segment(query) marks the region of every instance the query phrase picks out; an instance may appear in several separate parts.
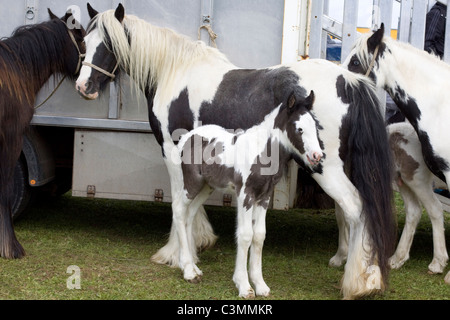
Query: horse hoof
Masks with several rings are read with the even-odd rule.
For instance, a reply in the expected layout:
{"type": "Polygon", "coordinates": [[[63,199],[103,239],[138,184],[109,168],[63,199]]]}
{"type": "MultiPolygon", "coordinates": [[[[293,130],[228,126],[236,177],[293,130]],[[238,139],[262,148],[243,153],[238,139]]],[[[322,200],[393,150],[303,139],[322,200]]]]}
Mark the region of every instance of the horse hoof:
{"type": "Polygon", "coordinates": [[[441,274],[443,273],[446,266],[446,260],[445,263],[442,264],[441,265],[437,259],[433,259],[432,263],[428,266],[428,273],[431,274],[441,274]]]}
{"type": "Polygon", "coordinates": [[[197,284],[201,282],[202,281],[202,277],[198,275],[192,279],[187,279],[187,282],[194,284],[197,284]]]}
{"type": "Polygon", "coordinates": [[[444,281],[445,281],[446,284],[450,285],[450,270],[445,277],[444,281]]]}
{"type": "Polygon", "coordinates": [[[252,299],[256,297],[255,292],[251,287],[249,290],[244,293],[240,294],[239,296],[244,299],[252,299]]]}
{"type": "Polygon", "coordinates": [[[340,267],[345,264],[346,258],[347,257],[341,257],[337,255],[336,255],[330,259],[328,265],[331,267],[337,268],[340,267]]]}

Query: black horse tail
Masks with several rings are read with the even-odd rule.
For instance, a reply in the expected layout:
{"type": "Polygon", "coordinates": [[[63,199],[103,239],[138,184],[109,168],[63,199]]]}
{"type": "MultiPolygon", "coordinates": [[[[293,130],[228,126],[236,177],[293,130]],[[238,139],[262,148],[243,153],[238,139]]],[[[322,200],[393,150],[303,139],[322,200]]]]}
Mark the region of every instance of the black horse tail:
{"type": "Polygon", "coordinates": [[[368,79],[353,74],[347,79],[340,75],[337,85],[339,94],[342,101],[349,104],[349,111],[344,119],[340,139],[348,142],[342,146],[340,152],[350,179],[359,192],[362,201],[364,218],[369,240],[373,247],[372,256],[372,262],[377,262],[385,285],[390,271],[388,260],[394,252],[397,235],[396,219],[394,215],[392,181],[393,174],[391,153],[389,148],[387,131],[385,125],[384,115],[374,87],[368,79]]]}

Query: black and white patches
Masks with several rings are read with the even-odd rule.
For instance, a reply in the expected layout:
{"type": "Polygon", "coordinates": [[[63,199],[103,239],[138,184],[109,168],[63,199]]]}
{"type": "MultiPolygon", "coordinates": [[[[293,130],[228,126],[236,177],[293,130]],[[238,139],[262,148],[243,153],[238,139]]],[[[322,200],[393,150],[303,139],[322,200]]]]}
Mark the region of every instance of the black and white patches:
{"type": "MultiPolygon", "coordinates": [[[[172,136],[176,130],[181,130],[184,132],[191,131],[194,127],[194,115],[192,111],[189,107],[189,93],[186,87],[180,94],[179,97],[172,102],[169,109],[169,132],[172,136]]],[[[178,142],[175,138],[174,141],[176,145],[178,142]]]]}
{"type": "Polygon", "coordinates": [[[225,74],[221,83],[218,88],[213,100],[208,102],[204,101],[200,108],[199,119],[203,125],[210,124],[215,124],[227,129],[241,129],[245,130],[263,121],[265,116],[285,101],[291,92],[295,92],[299,96],[307,96],[306,90],[298,85],[299,77],[296,73],[284,67],[275,69],[247,70],[232,70],[225,74]]]}
{"type": "Polygon", "coordinates": [[[421,128],[420,121],[422,117],[422,113],[415,99],[407,94],[397,83],[395,87],[396,88],[388,90],[394,101],[405,116],[417,132],[422,148],[423,157],[430,171],[442,180],[446,181],[443,171],[448,171],[450,168],[448,161],[436,154],[431,143],[428,133],[421,128]]]}
{"type": "MultiPolygon", "coordinates": [[[[257,203],[265,209],[267,209],[273,192],[274,185],[280,181],[287,169],[287,161],[291,158],[290,153],[283,146],[279,146],[279,163],[280,165],[273,175],[261,175],[262,170],[267,169],[271,164],[261,161],[261,157],[257,158],[255,163],[250,167],[250,173],[245,182],[245,191],[244,207],[248,210],[257,203]]],[[[264,154],[272,154],[274,148],[274,141],[268,140],[264,154]]]]}
{"type": "Polygon", "coordinates": [[[192,200],[201,192],[206,184],[215,189],[225,189],[231,186],[235,189],[242,202],[242,206],[249,211],[254,205],[267,209],[275,185],[284,175],[288,162],[294,153],[302,159],[302,163],[309,162],[309,167],[318,166],[323,155],[318,138],[318,131],[316,123],[310,112],[315,95],[311,93],[307,98],[302,97],[298,98],[291,94],[284,104],[267,115],[262,123],[243,132],[239,131],[234,134],[217,125],[205,125],[197,128],[183,136],[178,146],[180,153],[182,164],[184,187],[187,193],[187,198],[192,200]]]}

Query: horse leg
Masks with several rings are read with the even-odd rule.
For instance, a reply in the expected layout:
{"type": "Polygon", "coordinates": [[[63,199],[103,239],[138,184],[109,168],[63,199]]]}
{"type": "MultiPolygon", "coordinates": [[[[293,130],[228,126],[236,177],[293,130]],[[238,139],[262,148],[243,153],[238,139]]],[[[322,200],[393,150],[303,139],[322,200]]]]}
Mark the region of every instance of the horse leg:
{"type": "Polygon", "coordinates": [[[196,248],[201,251],[210,248],[214,246],[216,242],[218,237],[216,236],[210,223],[206,212],[203,205],[200,205],[194,219],[193,224],[193,234],[196,248]]]}
{"type": "Polygon", "coordinates": [[[236,233],[237,239],[237,252],[235,269],[233,277],[234,282],[239,291],[239,296],[245,298],[250,298],[255,297],[255,293],[249,282],[247,269],[248,251],[253,239],[252,220],[252,215],[253,207],[248,210],[244,207],[244,201],[243,197],[238,197],[237,229],[236,233]]]}
{"type": "Polygon", "coordinates": [[[194,264],[198,262],[197,249],[195,238],[195,232],[193,229],[193,225],[195,217],[199,211],[199,209],[212,193],[213,189],[206,184],[200,192],[190,204],[188,208],[188,215],[186,224],[187,236],[189,244],[189,247],[191,251],[191,255],[193,258],[194,265],[193,265],[195,272],[198,276],[199,280],[203,273],[201,270],[194,264]]]}
{"type": "Polygon", "coordinates": [[[389,263],[392,269],[396,269],[400,268],[409,258],[409,253],[413,240],[416,228],[421,218],[422,214],[422,209],[416,193],[405,183],[400,184],[402,185],[398,185],[399,191],[403,200],[405,207],[405,225],[399,242],[396,250],[393,256],[389,259],[389,263]]]}
{"type": "Polygon", "coordinates": [[[25,255],[25,251],[17,239],[14,231],[12,215],[14,180],[14,169],[21,152],[23,140],[22,134],[23,130],[16,130],[16,126],[13,125],[6,128],[2,128],[3,132],[0,136],[0,256],[8,259],[21,258],[25,255]]]}
{"type": "Polygon", "coordinates": [[[347,259],[348,251],[348,247],[349,227],[345,220],[344,212],[340,206],[335,202],[335,211],[337,223],[339,231],[339,238],[338,249],[335,255],[331,258],[329,262],[329,266],[334,267],[339,267],[343,265],[347,259]]]}
{"type": "Polygon", "coordinates": [[[172,222],[178,235],[179,243],[178,242],[179,250],[179,266],[183,272],[184,279],[190,282],[196,283],[200,281],[199,276],[195,270],[193,258],[191,254],[191,250],[189,247],[188,233],[187,231],[188,209],[190,202],[180,191],[179,193],[175,194],[172,203],[173,218],[172,222]]]}
{"type": "Polygon", "coordinates": [[[434,253],[433,259],[428,268],[430,272],[439,274],[443,273],[449,259],[446,247],[445,239],[444,218],[442,204],[437,198],[432,189],[428,187],[427,190],[423,190],[423,192],[419,192],[418,196],[423,204],[427,212],[432,224],[433,241],[434,253]]]}
{"type": "Polygon", "coordinates": [[[362,214],[362,203],[358,191],[345,174],[342,167],[336,167],[324,166],[322,174],[313,174],[313,178],[316,180],[326,193],[332,197],[342,209],[345,220],[349,227],[349,233],[348,254],[343,277],[341,284],[341,289],[344,299],[352,299],[361,296],[367,295],[382,289],[382,282],[380,269],[370,260],[371,246],[367,239],[364,218],[362,214]]]}
{"type": "Polygon", "coordinates": [[[444,282],[450,285],[450,270],[445,277],[444,281],[446,281],[444,282]]]}
{"type": "Polygon", "coordinates": [[[262,271],[262,254],[263,246],[266,234],[266,228],[265,219],[267,210],[261,206],[255,206],[253,212],[253,236],[252,243],[250,249],[250,254],[249,271],[250,279],[254,286],[257,295],[264,296],[268,296],[270,292],[270,288],[266,284],[263,278],[262,271]]]}
{"type": "MultiPolygon", "coordinates": [[[[214,232],[203,207],[201,205],[196,215],[195,215],[192,226],[192,232],[195,240],[196,248],[204,249],[213,246],[216,241],[217,237],[214,232]]],[[[151,261],[161,264],[167,264],[172,267],[175,267],[179,265],[179,258],[178,235],[174,225],[172,224],[169,237],[167,244],[163,248],[159,249],[157,253],[152,256],[151,261]]],[[[182,174],[181,166],[177,164],[169,159],[165,159],[165,161],[169,174],[173,198],[177,191],[173,187],[183,182],[181,180],[182,174]]],[[[169,154],[171,148],[166,148],[165,154],[169,154]]]]}

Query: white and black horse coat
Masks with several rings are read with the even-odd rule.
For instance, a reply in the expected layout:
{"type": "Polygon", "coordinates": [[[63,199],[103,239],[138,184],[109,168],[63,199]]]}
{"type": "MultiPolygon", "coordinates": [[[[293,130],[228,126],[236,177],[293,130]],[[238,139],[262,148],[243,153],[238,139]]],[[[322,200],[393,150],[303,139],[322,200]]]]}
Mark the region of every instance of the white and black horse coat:
{"type": "MultiPolygon", "coordinates": [[[[342,285],[344,298],[353,298],[383,289],[388,272],[388,260],[395,241],[395,226],[392,212],[391,161],[387,147],[387,135],[374,88],[367,79],[323,60],[309,60],[294,64],[255,70],[241,69],[232,64],[223,54],[201,42],[194,42],[167,29],[159,28],[133,16],[124,15],[124,8],[120,5],[116,10],[99,13],[90,10],[92,19],[86,40],[87,50],[85,61],[112,71],[117,62],[145,94],[148,102],[149,122],[162,150],[171,180],[172,194],[176,193],[174,186],[181,184],[183,175],[180,158],[177,154],[178,130],[191,130],[202,125],[213,124],[232,130],[240,129],[245,130],[259,124],[293,92],[300,97],[305,97],[312,89],[315,93],[314,114],[321,126],[320,136],[326,156],[312,176],[336,202],[348,221],[350,230],[349,253],[342,285]]],[[[100,89],[110,79],[86,64],[82,69],[76,85],[78,92],[88,98],[96,98],[100,89]]],[[[199,214],[195,215],[193,230],[197,247],[209,246],[216,238],[201,206],[199,214]]],[[[180,255],[176,230],[172,227],[169,243],[153,257],[153,261],[178,266],[180,255]]],[[[177,206],[179,199],[174,198],[172,206],[177,206]]]]}

